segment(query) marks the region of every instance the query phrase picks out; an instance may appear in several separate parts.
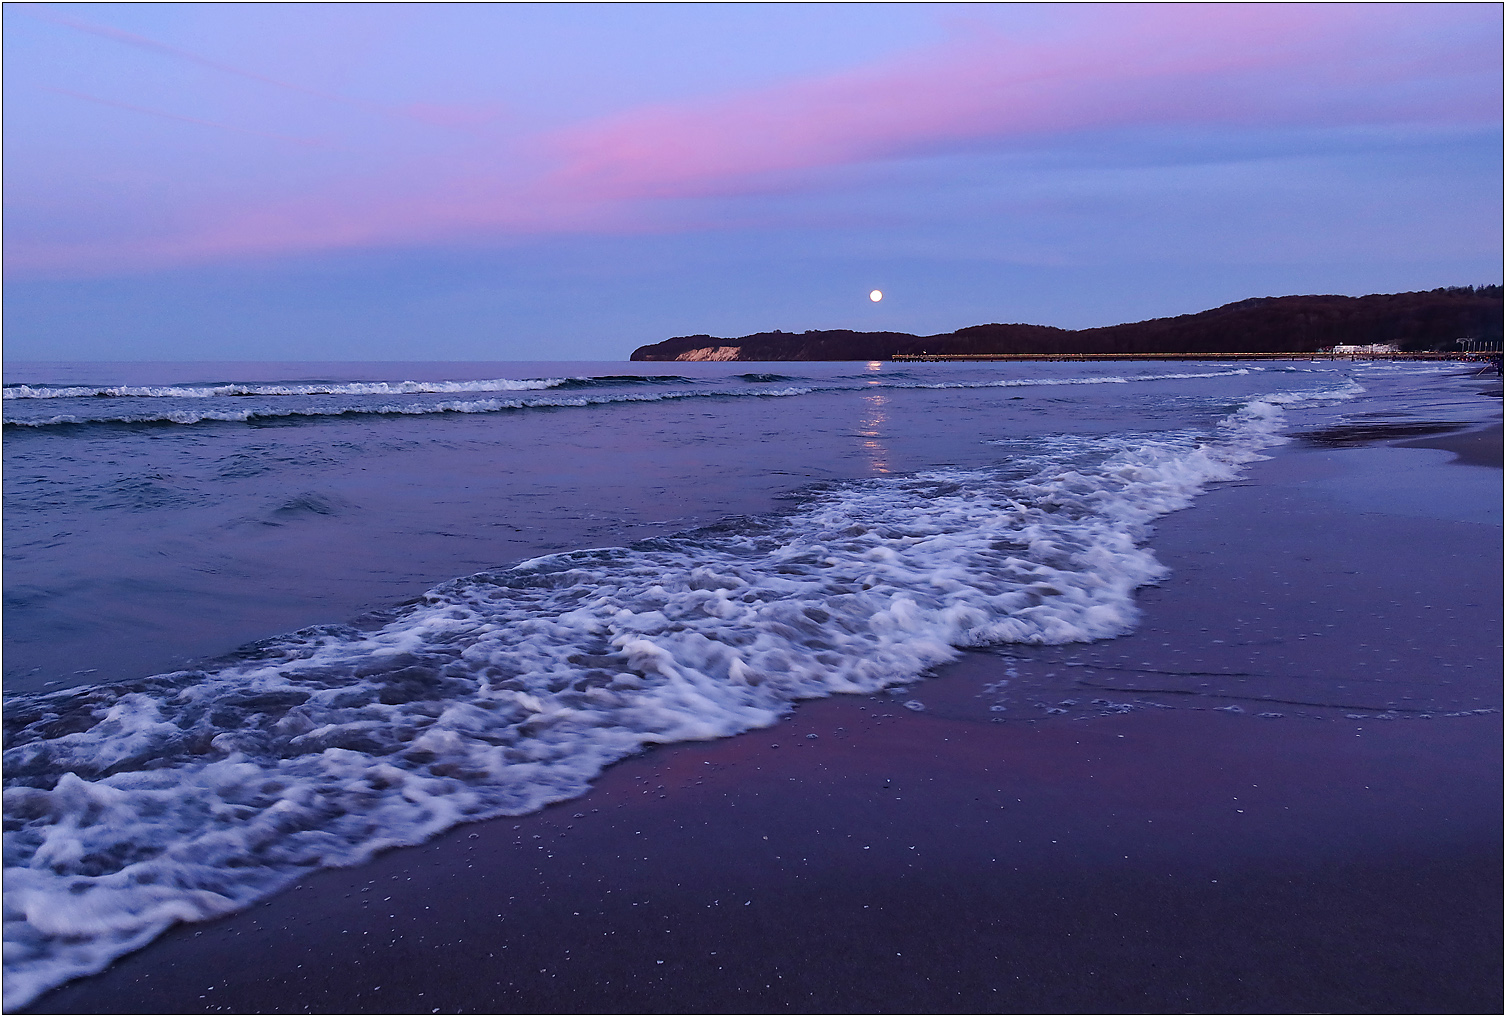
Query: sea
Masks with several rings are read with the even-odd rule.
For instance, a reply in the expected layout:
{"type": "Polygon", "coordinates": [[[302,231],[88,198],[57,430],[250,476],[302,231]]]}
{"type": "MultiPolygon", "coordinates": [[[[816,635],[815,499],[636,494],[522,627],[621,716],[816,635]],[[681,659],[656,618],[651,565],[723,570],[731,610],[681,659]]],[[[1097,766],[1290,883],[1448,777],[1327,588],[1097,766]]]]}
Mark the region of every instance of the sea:
{"type": "Polygon", "coordinates": [[[386,848],[422,843],[461,823],[524,814],[585,794],[605,767],[657,745],[729,737],[778,725],[806,699],[889,690],[904,698],[964,650],[1111,641],[1137,627],[1137,589],[1177,580],[1156,558],[1155,524],[1302,435],[1417,434],[1480,422],[1485,412],[1469,365],[1295,360],[1270,362],[924,363],[6,363],[3,389],[5,1006],[11,1009],[146,944],[171,925],[239,911],[316,868],[359,864],[386,848]]]}

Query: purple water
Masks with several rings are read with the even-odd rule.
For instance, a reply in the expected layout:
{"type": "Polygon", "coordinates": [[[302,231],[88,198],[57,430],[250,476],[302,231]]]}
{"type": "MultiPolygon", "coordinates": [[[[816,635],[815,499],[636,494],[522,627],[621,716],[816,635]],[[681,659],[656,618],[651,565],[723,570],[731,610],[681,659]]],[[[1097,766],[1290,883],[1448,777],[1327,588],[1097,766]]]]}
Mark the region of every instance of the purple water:
{"type": "Polygon", "coordinates": [[[376,364],[8,365],[5,392],[5,615],[8,1005],[109,962],[172,924],[241,908],[312,867],[355,863],[387,845],[420,842],[461,821],[527,812],[582,793],[603,767],[650,744],[720,737],[776,723],[801,699],[907,685],[967,647],[1111,640],[1136,628],[1135,589],[1167,577],[1154,555],[1154,520],[1240,473],[1290,433],[1347,424],[1477,422],[1488,412],[1459,368],[1298,362],[1273,364],[376,364]]]}

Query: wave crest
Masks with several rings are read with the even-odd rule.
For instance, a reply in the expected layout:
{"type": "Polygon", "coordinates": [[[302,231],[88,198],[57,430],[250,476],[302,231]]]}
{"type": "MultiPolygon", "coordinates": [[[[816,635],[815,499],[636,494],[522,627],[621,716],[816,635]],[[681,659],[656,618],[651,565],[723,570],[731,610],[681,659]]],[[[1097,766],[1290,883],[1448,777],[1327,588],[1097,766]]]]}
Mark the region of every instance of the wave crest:
{"type": "Polygon", "coordinates": [[[1128,632],[1137,622],[1133,591],[1165,574],[1143,541],[1149,521],[1187,505],[1210,482],[1228,480],[1278,441],[1284,404],[1356,394],[1354,386],[1336,391],[1280,394],[1250,400],[1211,432],[1056,438],[1010,470],[945,470],[813,487],[795,509],[619,547],[557,554],[448,582],[364,629],[328,625],[265,641],[216,668],[11,700],[5,709],[6,1005],[12,1009],[71,977],[96,971],[176,922],[205,919],[246,906],[314,867],[354,864],[389,846],[419,843],[460,822],[527,812],[583,793],[602,768],[651,744],[721,737],[773,724],[799,700],[910,683],[966,646],[1096,640],[1128,632]]]}

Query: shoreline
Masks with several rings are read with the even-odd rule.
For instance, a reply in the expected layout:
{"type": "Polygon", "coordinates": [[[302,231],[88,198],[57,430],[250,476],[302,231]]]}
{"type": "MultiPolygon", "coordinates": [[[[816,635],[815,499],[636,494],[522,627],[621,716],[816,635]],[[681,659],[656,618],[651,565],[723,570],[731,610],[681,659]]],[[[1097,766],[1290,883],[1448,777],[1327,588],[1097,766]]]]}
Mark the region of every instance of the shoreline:
{"type": "Polygon", "coordinates": [[[1499,469],[1503,467],[1503,429],[1499,422],[1482,428],[1397,443],[1397,447],[1410,448],[1429,448],[1453,452],[1456,456],[1454,462],[1466,465],[1493,467],[1499,469]]]}
{"type": "Polygon", "coordinates": [[[1469,791],[1415,776],[1419,758],[1436,776],[1501,741],[1498,715],[1406,732],[1402,722],[1371,731],[1292,723],[1274,742],[1260,720],[1201,711],[1097,718],[1075,724],[992,727],[907,715],[899,705],[824,699],[774,730],[719,744],[671,746],[612,768],[588,796],[525,818],[460,827],[428,845],[388,852],[360,869],[321,871],[254,909],[202,927],[181,926],[103,975],[50,993],[32,1012],[729,1012],[1203,1011],[1490,1012],[1491,967],[1499,962],[1500,855],[1488,844],[1497,825],[1469,791]],[[1393,829],[1403,813],[1416,830],[1457,826],[1444,844],[1393,829]],[[986,762],[1007,767],[990,781],[977,779],[986,762]],[[1187,747],[1201,749],[1200,769],[1184,766],[1187,747]]]}
{"type": "MultiPolygon", "coordinates": [[[[1150,544],[1173,575],[1138,595],[1145,617],[1134,634],[1098,643],[971,653],[899,694],[807,701],[775,727],[724,740],[668,746],[610,767],[587,795],[525,817],[462,826],[422,846],[389,851],[360,868],[317,872],[255,907],[216,922],[179,927],[102,973],[42,995],[30,1012],[655,1012],[680,1011],[1109,1012],[1204,1011],[1493,1012],[1501,1008],[1500,526],[1424,515],[1403,502],[1358,513],[1323,492],[1388,466],[1382,445],[1336,451],[1287,448],[1158,524],[1150,544]]],[[[1436,448],[1441,440],[1499,449],[1499,424],[1392,446],[1436,448]]],[[[1474,476],[1422,456],[1436,498],[1474,476]]]]}

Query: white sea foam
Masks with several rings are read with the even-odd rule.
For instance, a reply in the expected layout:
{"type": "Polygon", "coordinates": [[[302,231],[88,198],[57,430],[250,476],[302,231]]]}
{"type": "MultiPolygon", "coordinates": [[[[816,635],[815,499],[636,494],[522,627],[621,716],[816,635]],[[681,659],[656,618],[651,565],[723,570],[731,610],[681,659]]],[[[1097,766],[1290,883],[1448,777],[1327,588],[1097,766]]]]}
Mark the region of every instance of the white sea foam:
{"type": "MultiPolygon", "coordinates": [[[[690,381],[676,376],[647,377],[619,376],[604,378],[495,379],[479,381],[373,382],[198,386],[57,387],[17,385],[2,389],[6,400],[84,400],[62,412],[40,417],[10,414],[4,422],[6,427],[37,428],[84,424],[192,424],[283,419],[315,420],[365,415],[422,416],[440,414],[482,414],[534,408],[582,407],[628,402],[652,402],[696,398],[801,396],[819,390],[813,386],[622,391],[616,386],[690,381]],[[563,388],[588,390],[579,395],[552,395],[398,402],[372,400],[380,396],[515,393],[563,388]],[[282,404],[280,397],[331,397],[318,402],[282,404]],[[123,408],[117,399],[137,400],[140,408],[123,408]]],[[[1176,372],[1141,375],[1011,379],[937,383],[878,379],[879,386],[909,389],[956,389],[1100,385],[1237,376],[1264,369],[1258,367],[1200,372],[1176,372]]]]}
{"type": "Polygon", "coordinates": [[[417,403],[367,403],[286,407],[261,405],[233,408],[216,405],[201,409],[171,409],[113,412],[94,414],[64,413],[36,419],[6,419],[5,426],[38,428],[69,424],[185,424],[304,418],[309,420],[356,416],[420,416],[440,414],[482,414],[534,408],[580,407],[633,402],[655,402],[695,398],[773,398],[804,395],[815,390],[809,387],[643,392],[633,391],[583,395],[453,400],[417,403]]]}
{"type": "Polygon", "coordinates": [[[178,922],[205,919],[244,907],[313,867],[356,864],[386,846],[419,843],[462,821],[526,812],[582,794],[602,768],[651,744],[717,738],[773,724],[801,699],[905,685],[969,646],[1096,640],[1126,633],[1137,621],[1133,591],[1164,573],[1143,541],[1152,519],[1187,505],[1206,483],[1231,479],[1279,438],[1283,404],[1358,393],[1354,385],[1330,392],[1281,394],[1248,401],[1212,431],[1055,438],[1024,470],[944,471],[821,486],[785,515],[746,519],[634,545],[553,555],[443,584],[373,628],[325,627],[273,639],[219,668],[12,700],[6,709],[5,1006],[15,1008],[71,977],[96,971],[178,922]]]}
{"type": "Polygon", "coordinates": [[[1125,375],[1109,375],[1082,377],[1036,378],[1024,378],[983,381],[949,382],[920,382],[884,381],[885,387],[923,389],[951,389],[1009,387],[1037,387],[1124,384],[1163,380],[1179,380],[1248,375],[1265,369],[1257,367],[1215,371],[1125,375]]]}
{"type": "Polygon", "coordinates": [[[4,399],[125,398],[157,398],[206,399],[227,397],[276,396],[438,394],[526,391],[555,388],[579,379],[545,378],[541,379],[498,379],[467,381],[420,381],[256,384],[243,383],[207,386],[7,386],[1,391],[4,399]]]}

